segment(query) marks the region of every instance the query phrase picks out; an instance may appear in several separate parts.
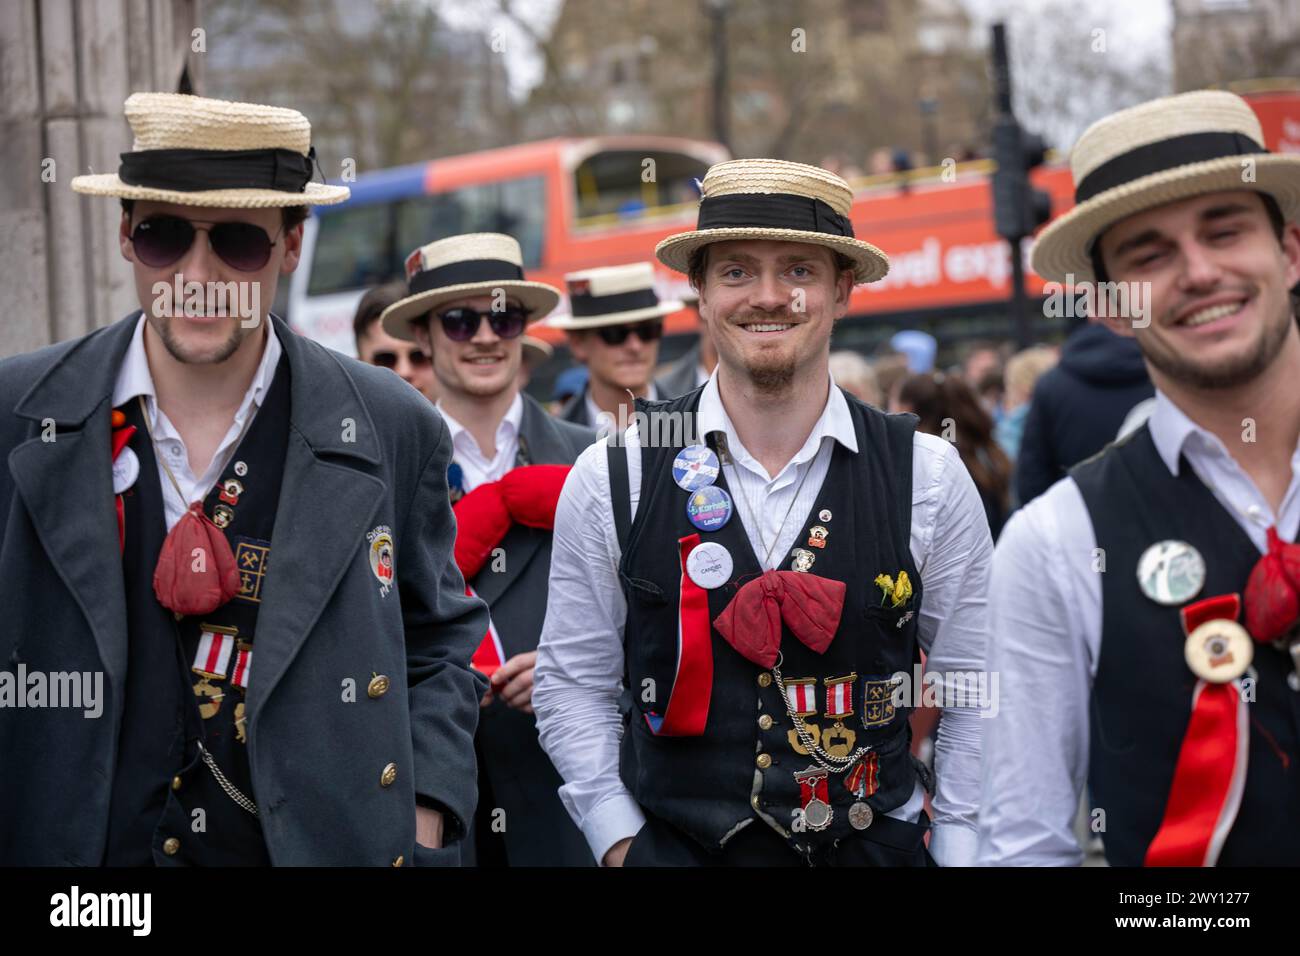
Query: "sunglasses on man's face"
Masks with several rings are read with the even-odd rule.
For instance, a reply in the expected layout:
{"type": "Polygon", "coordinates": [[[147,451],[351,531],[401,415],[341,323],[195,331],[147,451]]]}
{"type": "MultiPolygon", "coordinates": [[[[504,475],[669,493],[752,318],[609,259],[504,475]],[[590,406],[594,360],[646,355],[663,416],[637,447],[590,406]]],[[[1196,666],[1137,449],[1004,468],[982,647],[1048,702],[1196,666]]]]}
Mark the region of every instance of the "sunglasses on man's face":
{"type": "Polygon", "coordinates": [[[438,314],[437,318],[444,332],[449,339],[456,342],[467,342],[477,334],[483,319],[487,320],[493,333],[501,339],[514,339],[522,334],[527,322],[528,312],[520,306],[510,306],[502,310],[481,311],[466,307],[452,308],[438,314]]]}
{"type": "Polygon", "coordinates": [[[600,338],[607,344],[613,346],[622,345],[627,339],[630,334],[634,334],[644,343],[654,342],[662,337],[664,329],[664,322],[660,319],[650,321],[612,326],[601,327],[596,330],[600,338]]]}
{"type": "Polygon", "coordinates": [[[418,349],[410,349],[405,354],[392,351],[377,351],[371,357],[371,364],[392,370],[396,368],[403,355],[413,369],[422,369],[428,365],[431,360],[424,352],[418,349]]]}
{"type": "Polygon", "coordinates": [[[145,265],[154,268],[166,267],[180,260],[191,248],[197,232],[207,232],[212,251],[229,267],[242,272],[256,272],[266,265],[279,235],[273,238],[259,225],[238,221],[212,222],[194,221],[171,215],[154,215],[143,220],[132,230],[131,239],[137,258],[145,265]]]}

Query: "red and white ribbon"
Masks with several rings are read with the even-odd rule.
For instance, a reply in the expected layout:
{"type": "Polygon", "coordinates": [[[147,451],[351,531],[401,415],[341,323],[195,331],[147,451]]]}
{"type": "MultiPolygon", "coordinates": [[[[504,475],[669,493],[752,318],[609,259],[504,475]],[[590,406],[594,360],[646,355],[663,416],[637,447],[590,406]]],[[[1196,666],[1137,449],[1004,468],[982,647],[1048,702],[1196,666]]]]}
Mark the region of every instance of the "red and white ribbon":
{"type": "Polygon", "coordinates": [[[652,712],[644,714],[648,727],[656,736],[699,736],[704,733],[709,710],[713,677],[712,628],[708,603],[708,591],[693,581],[686,571],[688,554],[701,542],[700,534],[692,534],[679,539],[680,587],[678,630],[678,655],[676,671],[668,702],[662,715],[652,712]]]}

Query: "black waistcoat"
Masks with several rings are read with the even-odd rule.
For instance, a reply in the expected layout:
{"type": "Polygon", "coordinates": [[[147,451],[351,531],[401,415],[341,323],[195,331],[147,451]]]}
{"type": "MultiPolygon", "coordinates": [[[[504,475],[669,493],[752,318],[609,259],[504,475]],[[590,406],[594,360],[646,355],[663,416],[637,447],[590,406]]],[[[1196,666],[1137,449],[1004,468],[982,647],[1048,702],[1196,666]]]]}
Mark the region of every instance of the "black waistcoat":
{"type": "MultiPolygon", "coordinates": [[[[1092,692],[1089,781],[1094,808],[1105,810],[1103,841],[1111,865],[1140,866],[1162,821],[1182,741],[1189,722],[1196,678],[1185,663],[1180,608],[1159,605],[1142,594],[1135,569],[1145,548],[1171,538],[1192,544],[1206,560],[1206,582],[1194,600],[1243,591],[1261,552],[1182,459],[1177,477],[1170,475],[1145,425],[1125,441],[1071,470],[1082,492],[1107,569],[1102,578],[1102,639],[1092,692]]],[[[1219,856],[1219,865],[1300,863],[1300,696],[1286,685],[1289,660],[1276,647],[1254,643],[1255,700],[1250,705],[1250,741],[1245,789],[1237,817],[1219,856]]]]}
{"type": "MultiPolygon", "coordinates": [[[[627,602],[624,706],[630,711],[621,749],[621,776],[640,805],[708,847],[719,847],[742,825],[768,824],[804,854],[854,833],[847,810],[858,799],[845,788],[846,772],[831,772],[827,782],[833,816],[829,827],[818,832],[792,826],[803,803],[795,774],[817,765],[800,743],[774,676],[738,654],[712,626],[713,683],[707,721],[703,736],[655,736],[645,714],[664,714],[676,674],[681,571],[678,541],[689,534],[724,545],[735,564],[730,582],[707,592],[709,620],[716,620],[740,587],[763,572],[742,525],[748,507],[727,485],[725,470],[716,483],[733,497],[733,516],[719,531],[697,531],[686,515],[687,493],[673,481],[672,466],[678,447],[643,447],[640,499],[619,570],[627,602]]],[[[887,416],[847,395],[859,449],[855,455],[836,442],[827,474],[810,513],[788,515],[801,528],[792,547],[815,555],[809,573],[846,582],[847,589],[838,631],[826,653],[818,655],[783,628],[780,669],[785,682],[814,681],[814,713],[804,718],[833,756],[847,755],[866,744],[878,748],[878,787],[866,801],[877,814],[901,806],[913,792],[917,774],[909,754],[909,708],[890,703],[891,678],[919,661],[916,611],[921,601],[921,583],[910,549],[914,416],[887,416]],[[913,598],[897,610],[883,601],[876,574],[896,575],[905,570],[913,584],[913,598]],[[837,721],[826,718],[828,682],[850,678],[852,713],[837,721]],[[824,547],[807,545],[815,527],[825,528],[824,547]]],[[[669,402],[637,402],[639,412],[695,415],[701,389],[669,402]]],[[[775,567],[791,571],[793,554],[786,554],[775,567]]]]}
{"type": "Polygon", "coordinates": [[[141,461],[137,483],[123,495],[125,538],[123,568],[128,614],[128,662],[124,711],[113,788],[106,865],[267,865],[269,860],[258,820],[232,800],[200,757],[200,741],[230,784],[254,801],[244,733],[244,703],[261,592],[269,569],[270,544],[287,445],[290,394],[288,361],[282,357],[262,405],[203,505],[206,514],[224,526],[240,574],[241,592],[211,614],[178,619],[158,603],[153,591],[153,571],[167,531],[156,456],[136,399],[120,408],[137,430],[129,444],[141,461]],[[196,660],[205,626],[227,651],[196,660]]]}

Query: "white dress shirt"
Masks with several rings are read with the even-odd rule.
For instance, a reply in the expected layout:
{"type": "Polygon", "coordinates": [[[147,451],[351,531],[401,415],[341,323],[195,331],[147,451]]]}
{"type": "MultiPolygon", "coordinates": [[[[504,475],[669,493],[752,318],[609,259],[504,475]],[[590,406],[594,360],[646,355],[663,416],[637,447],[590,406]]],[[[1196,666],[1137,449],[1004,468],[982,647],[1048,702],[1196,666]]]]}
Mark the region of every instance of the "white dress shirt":
{"type": "MultiPolygon", "coordinates": [[[[1097,538],[1079,486],[1067,476],[1010,518],[997,544],[990,597],[992,625],[989,653],[989,668],[1000,672],[1001,712],[986,726],[978,862],[991,865],[1076,865],[1083,859],[1072,828],[1088,767],[1090,695],[1102,639],[1102,581],[1093,564],[1097,538]]],[[[1292,455],[1292,479],[1277,515],[1219,438],[1193,422],[1165,395],[1158,392],[1148,425],[1159,456],[1172,475],[1178,475],[1180,455],[1264,554],[1267,528],[1275,523],[1282,538],[1294,540],[1300,521],[1300,448],[1292,455]]],[[[1137,569],[1109,567],[1107,573],[1134,574],[1137,569]]]]}
{"type": "MultiPolygon", "coordinates": [[[[595,429],[602,435],[612,432],[618,425],[614,415],[600,409],[593,399],[589,386],[584,393],[585,407],[591,427],[595,429]]],[[[654,401],[659,399],[657,389],[653,380],[647,387],[646,401],[654,401]]]]}
{"type": "MultiPolygon", "coordinates": [[[[622,640],[627,607],[616,576],[620,553],[611,510],[605,439],[585,449],[566,481],[556,515],[547,614],[539,647],[533,699],[542,744],[565,781],[559,795],[599,861],[617,841],[635,835],[645,821],[641,810],[619,777],[618,759],[623,727],[618,708],[624,663],[622,640]]],[[[985,596],[993,546],[981,500],[954,447],[940,438],[917,433],[913,445],[911,551],[924,586],[918,628],[930,671],[982,671],[987,633],[985,596]]],[[[697,418],[699,435],[723,431],[736,464],[725,470],[741,522],[757,554],[777,557],[764,568],[779,564],[802,529],[800,522],[817,498],[836,442],[858,452],[847,401],[832,383],[825,409],[799,452],[773,477],[746,451],[722,405],[714,372],[701,396],[697,418]],[[757,529],[749,517],[750,505],[760,517],[757,529]]],[[[974,861],[981,733],[978,711],[952,707],[943,713],[936,750],[938,788],[934,800],[935,822],[930,851],[940,865],[968,865],[974,861]]],[[[633,514],[639,499],[641,455],[635,424],[625,436],[633,514]]],[[[924,802],[919,783],[910,800],[890,815],[916,822],[924,802]]]]}
{"type": "Polygon", "coordinates": [[[439,402],[436,406],[446,422],[452,439],[453,459],[461,466],[463,474],[462,490],[467,493],[482,484],[497,481],[515,467],[519,444],[519,435],[523,412],[523,398],[517,393],[497,428],[495,436],[495,455],[489,460],[483,453],[474,437],[467,428],[453,418],[439,402]]]}
{"type": "Polygon", "coordinates": [[[167,528],[171,529],[193,502],[206,496],[224,470],[228,457],[256,414],[271,384],[283,350],[272,324],[266,321],[267,337],[258,367],[231,424],[204,473],[198,477],[193,474],[184,440],[157,403],[156,394],[144,344],[145,318],[141,315],[118,374],[112,398],[113,407],[118,408],[139,396],[144,396],[146,414],[152,430],[167,528]],[[168,466],[186,500],[181,500],[167,473],[168,466]]]}

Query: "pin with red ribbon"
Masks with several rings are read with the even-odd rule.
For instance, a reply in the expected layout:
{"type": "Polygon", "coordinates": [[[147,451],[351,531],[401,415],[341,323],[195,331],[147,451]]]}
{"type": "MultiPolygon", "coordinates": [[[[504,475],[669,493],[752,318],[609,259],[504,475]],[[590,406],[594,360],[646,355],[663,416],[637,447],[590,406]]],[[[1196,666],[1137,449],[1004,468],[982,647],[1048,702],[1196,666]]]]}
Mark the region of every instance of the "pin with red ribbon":
{"type": "Polygon", "coordinates": [[[1145,856],[1146,866],[1214,866],[1239,809],[1246,778],[1249,743],[1249,715],[1239,679],[1250,666],[1254,648],[1249,634],[1237,621],[1241,608],[1241,596],[1232,594],[1202,600],[1181,610],[1187,665],[1198,677],[1192,696],[1192,713],[1179,753],[1162,823],[1145,856]]]}
{"type": "Polygon", "coordinates": [[[814,831],[825,830],[830,824],[834,814],[829,800],[828,771],[821,768],[811,767],[794,775],[801,791],[802,819],[806,829],[814,831]]]}

